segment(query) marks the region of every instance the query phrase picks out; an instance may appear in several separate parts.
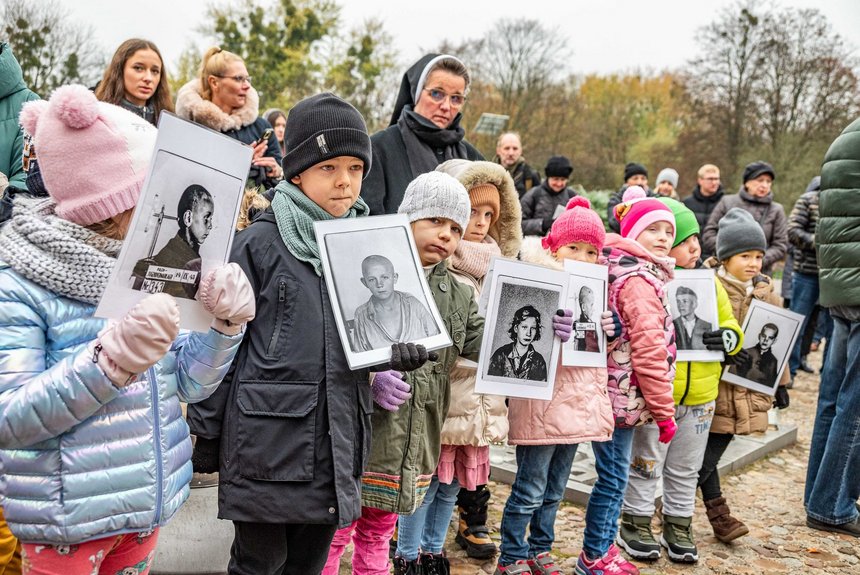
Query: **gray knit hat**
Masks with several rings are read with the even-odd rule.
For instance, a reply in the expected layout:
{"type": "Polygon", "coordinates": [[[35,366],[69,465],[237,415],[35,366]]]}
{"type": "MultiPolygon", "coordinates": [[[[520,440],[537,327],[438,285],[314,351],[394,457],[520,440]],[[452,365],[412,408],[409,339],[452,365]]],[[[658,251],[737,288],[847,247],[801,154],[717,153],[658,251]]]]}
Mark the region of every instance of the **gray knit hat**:
{"type": "Polygon", "coordinates": [[[716,242],[717,258],[724,263],[729,258],[740,253],[753,250],[765,252],[767,248],[767,241],[763,230],[750,213],[740,208],[732,208],[720,219],[716,242]]]}
{"type": "Polygon", "coordinates": [[[470,219],[471,206],[468,193],[464,186],[455,178],[445,173],[434,171],[420,175],[409,183],[397,213],[407,214],[410,223],[420,219],[435,218],[440,217],[449,219],[460,225],[464,234],[470,219]]]}
{"type": "Polygon", "coordinates": [[[285,137],[286,153],[282,161],[284,176],[287,180],[320,162],[339,156],[351,156],[359,158],[364,162],[363,176],[368,175],[371,165],[371,144],[363,117],[351,104],[331,93],[322,93],[301,100],[291,109],[287,118],[285,137]]]}
{"type": "Polygon", "coordinates": [[[658,185],[663,181],[667,181],[672,184],[673,188],[678,188],[679,175],[677,171],[671,168],[663,168],[658,175],[655,184],[658,185]]]}

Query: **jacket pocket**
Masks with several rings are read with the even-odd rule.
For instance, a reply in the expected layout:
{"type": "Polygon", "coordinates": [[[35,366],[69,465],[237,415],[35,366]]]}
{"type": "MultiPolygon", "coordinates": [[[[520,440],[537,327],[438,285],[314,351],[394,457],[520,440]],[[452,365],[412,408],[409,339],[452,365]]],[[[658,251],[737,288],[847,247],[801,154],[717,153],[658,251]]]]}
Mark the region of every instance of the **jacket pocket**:
{"type": "Polygon", "coordinates": [[[237,399],[239,410],[237,426],[236,449],[240,476],[250,479],[277,481],[309,481],[313,479],[316,421],[319,381],[245,381],[238,384],[237,399]]]}
{"type": "Polygon", "coordinates": [[[298,286],[296,280],[289,276],[279,276],[273,288],[277,290],[275,302],[275,317],[272,332],[266,350],[266,356],[271,357],[278,357],[280,348],[281,350],[287,345],[286,336],[292,324],[292,306],[296,299],[298,286]]]}

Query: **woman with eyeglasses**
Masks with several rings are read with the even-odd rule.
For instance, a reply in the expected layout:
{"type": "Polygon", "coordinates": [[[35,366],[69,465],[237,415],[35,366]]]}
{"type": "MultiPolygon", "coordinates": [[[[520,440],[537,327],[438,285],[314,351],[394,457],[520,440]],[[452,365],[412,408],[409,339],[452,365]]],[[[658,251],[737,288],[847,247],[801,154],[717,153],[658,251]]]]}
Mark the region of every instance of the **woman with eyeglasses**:
{"type": "Polygon", "coordinates": [[[122,107],[145,119],[153,125],[157,124],[161,111],[165,110],[173,112],[173,105],[167,75],[164,69],[163,60],[157,46],[148,40],[133,38],[123,42],[116,50],[95,91],[96,99],[122,107]]]}
{"type": "Polygon", "coordinates": [[[275,134],[271,131],[268,139],[260,141],[265,131],[273,127],[266,119],[259,117],[259,97],[253,86],[243,59],[235,54],[217,47],[207,49],[203,57],[198,76],[180,89],[177,96],[176,109],[177,115],[223,133],[253,147],[254,153],[249,172],[248,183],[268,188],[274,187],[283,175],[280,148],[275,134]]]}
{"type": "Polygon", "coordinates": [[[471,77],[464,63],[452,55],[427,54],[406,71],[402,80],[389,127],[371,136],[373,148],[373,162],[362,189],[362,197],[368,204],[372,214],[396,213],[408,183],[419,175],[433,170],[442,162],[452,159],[484,160],[479,151],[464,140],[465,131],[460,124],[471,77]]]}

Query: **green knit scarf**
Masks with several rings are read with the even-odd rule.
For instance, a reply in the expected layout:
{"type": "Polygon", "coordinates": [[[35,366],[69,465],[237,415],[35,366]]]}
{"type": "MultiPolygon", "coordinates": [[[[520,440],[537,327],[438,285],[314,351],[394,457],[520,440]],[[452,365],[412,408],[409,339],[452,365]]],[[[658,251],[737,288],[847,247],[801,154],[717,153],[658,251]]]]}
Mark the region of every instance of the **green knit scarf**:
{"type": "Polygon", "coordinates": [[[360,196],[347,213],[336,219],[308,197],[297,186],[285,180],[277,185],[271,206],[274,213],[278,229],[284,243],[291,254],[299,260],[311,264],[318,276],[322,276],[322,268],[319,247],[316,240],[313,223],[317,221],[323,221],[368,216],[370,209],[360,196]]]}

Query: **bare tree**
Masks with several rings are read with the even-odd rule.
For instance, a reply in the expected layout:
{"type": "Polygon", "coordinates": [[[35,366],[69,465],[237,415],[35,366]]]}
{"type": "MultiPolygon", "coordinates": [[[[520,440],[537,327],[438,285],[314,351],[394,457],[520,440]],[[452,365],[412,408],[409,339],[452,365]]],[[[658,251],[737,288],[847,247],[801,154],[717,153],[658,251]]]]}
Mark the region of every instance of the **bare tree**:
{"type": "Polygon", "coordinates": [[[93,27],[73,22],[68,9],[62,6],[55,0],[36,2],[29,0],[2,0],[2,37],[11,45],[22,68],[24,79],[29,88],[42,96],[47,96],[55,87],[74,82],[92,85],[101,77],[105,64],[104,52],[94,39],[93,27]]]}

